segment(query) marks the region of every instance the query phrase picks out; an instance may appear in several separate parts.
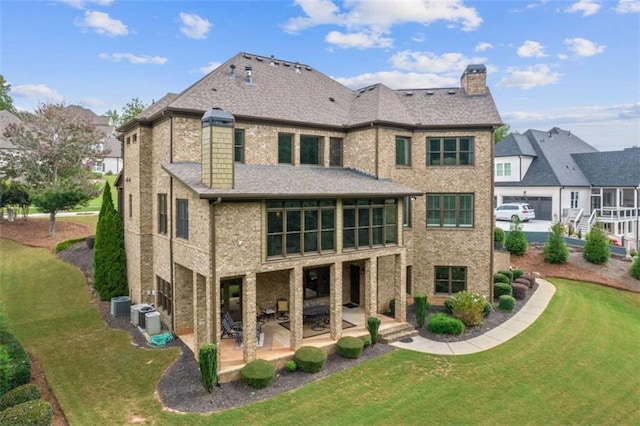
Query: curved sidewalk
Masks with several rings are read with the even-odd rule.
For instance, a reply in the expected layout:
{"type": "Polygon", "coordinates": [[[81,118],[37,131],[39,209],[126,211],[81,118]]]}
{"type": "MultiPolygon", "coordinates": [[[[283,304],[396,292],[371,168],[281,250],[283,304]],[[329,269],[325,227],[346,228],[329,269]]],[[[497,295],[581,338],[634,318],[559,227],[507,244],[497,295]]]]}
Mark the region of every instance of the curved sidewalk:
{"type": "Polygon", "coordinates": [[[544,311],[555,293],[556,289],[551,283],[543,279],[537,278],[538,288],[523,307],[511,318],[499,326],[480,336],[464,341],[447,343],[430,340],[420,336],[413,337],[413,342],[409,343],[395,342],[391,344],[400,348],[432,354],[443,355],[465,355],[485,351],[503,343],[514,337],[531,325],[544,311]]]}

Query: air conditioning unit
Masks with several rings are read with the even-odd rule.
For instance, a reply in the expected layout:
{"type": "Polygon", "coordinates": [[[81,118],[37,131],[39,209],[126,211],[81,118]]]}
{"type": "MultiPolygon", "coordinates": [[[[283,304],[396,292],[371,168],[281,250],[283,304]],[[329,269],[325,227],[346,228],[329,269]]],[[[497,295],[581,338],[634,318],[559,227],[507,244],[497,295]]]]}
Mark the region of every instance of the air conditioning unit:
{"type": "Polygon", "coordinates": [[[135,326],[139,326],[140,309],[147,307],[152,308],[151,305],[147,304],[136,304],[131,306],[130,311],[131,319],[131,323],[135,326]]]}
{"type": "Polygon", "coordinates": [[[142,329],[146,329],[146,314],[151,312],[155,312],[155,310],[152,306],[148,305],[147,306],[141,307],[139,310],[139,317],[138,326],[142,328],[142,329]]]}
{"type": "Polygon", "coordinates": [[[145,319],[146,331],[148,335],[152,336],[161,333],[161,317],[160,312],[155,311],[145,313],[145,319]]]}
{"type": "Polygon", "coordinates": [[[131,302],[131,298],[128,296],[118,296],[111,299],[111,315],[116,317],[121,316],[125,316],[130,313],[131,302]]]}

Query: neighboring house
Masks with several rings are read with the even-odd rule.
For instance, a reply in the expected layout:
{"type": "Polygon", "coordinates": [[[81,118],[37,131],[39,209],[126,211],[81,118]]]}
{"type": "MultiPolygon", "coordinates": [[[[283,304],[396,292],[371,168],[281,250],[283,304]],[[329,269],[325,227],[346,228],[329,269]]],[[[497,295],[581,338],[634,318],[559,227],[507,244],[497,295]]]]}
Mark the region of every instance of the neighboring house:
{"type": "Polygon", "coordinates": [[[4,132],[10,124],[16,124],[16,125],[20,123],[20,119],[15,115],[9,111],[5,110],[0,110],[0,152],[8,152],[17,148],[4,136],[4,132]]]}
{"type": "Polygon", "coordinates": [[[495,146],[495,204],[524,201],[532,205],[536,211],[536,220],[551,220],[556,218],[577,228],[585,235],[597,219],[602,224],[605,230],[628,247],[637,247],[640,194],[640,148],[634,147],[622,151],[600,152],[569,131],[555,127],[548,131],[529,130],[522,134],[511,134],[495,146]]]}
{"type": "Polygon", "coordinates": [[[486,83],[486,68],[482,65],[468,66],[461,78],[461,87],[434,89],[392,90],[381,83],[354,91],[306,65],[241,52],[179,94],[167,94],[118,130],[123,134],[125,167],[118,184],[123,207],[129,288],[133,303],[153,303],[170,329],[196,347],[221,340],[221,315],[233,308],[229,300],[236,294],[240,299],[235,315],[245,324],[243,355],[245,362],[256,358],[255,329],[257,308],[284,298],[288,300],[291,350],[302,346],[303,308],[317,304],[330,305],[330,339],[337,340],[342,334],[343,303],[363,306],[366,316],[387,312],[390,300],[395,299],[395,320],[406,323],[406,293],[425,292],[431,302],[443,302],[450,294],[465,289],[491,297],[493,246],[493,130],[502,123],[486,83]]]}

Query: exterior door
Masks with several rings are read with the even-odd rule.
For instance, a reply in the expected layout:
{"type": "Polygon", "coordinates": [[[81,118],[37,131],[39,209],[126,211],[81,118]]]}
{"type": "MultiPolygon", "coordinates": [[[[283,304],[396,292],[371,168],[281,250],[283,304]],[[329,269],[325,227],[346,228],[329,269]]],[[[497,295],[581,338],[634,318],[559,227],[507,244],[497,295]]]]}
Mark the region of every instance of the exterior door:
{"type": "Polygon", "coordinates": [[[222,314],[229,312],[234,321],[238,321],[242,320],[242,278],[236,278],[234,279],[221,280],[220,288],[221,294],[221,310],[222,314]]]}
{"type": "Polygon", "coordinates": [[[360,304],[360,267],[351,264],[350,269],[350,301],[356,304],[360,304]]]}

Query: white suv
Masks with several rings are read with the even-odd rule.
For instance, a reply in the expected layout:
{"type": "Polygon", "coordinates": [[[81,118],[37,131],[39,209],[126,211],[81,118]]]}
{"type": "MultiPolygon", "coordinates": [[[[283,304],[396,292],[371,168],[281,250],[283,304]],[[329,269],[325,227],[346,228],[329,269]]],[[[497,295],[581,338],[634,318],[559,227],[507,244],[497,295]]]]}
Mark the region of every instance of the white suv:
{"type": "Polygon", "coordinates": [[[506,220],[513,221],[517,217],[523,222],[535,219],[535,211],[530,204],[523,203],[506,203],[498,206],[494,211],[495,216],[497,220],[506,220]]]}

